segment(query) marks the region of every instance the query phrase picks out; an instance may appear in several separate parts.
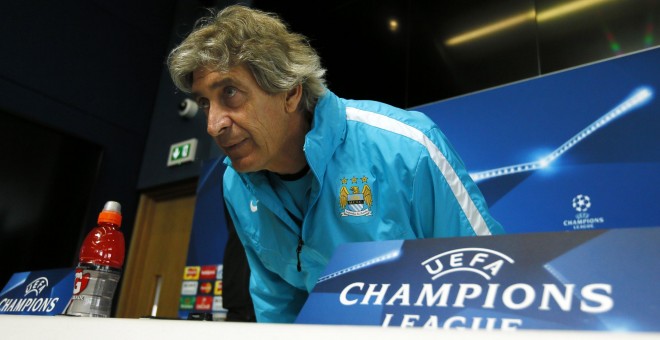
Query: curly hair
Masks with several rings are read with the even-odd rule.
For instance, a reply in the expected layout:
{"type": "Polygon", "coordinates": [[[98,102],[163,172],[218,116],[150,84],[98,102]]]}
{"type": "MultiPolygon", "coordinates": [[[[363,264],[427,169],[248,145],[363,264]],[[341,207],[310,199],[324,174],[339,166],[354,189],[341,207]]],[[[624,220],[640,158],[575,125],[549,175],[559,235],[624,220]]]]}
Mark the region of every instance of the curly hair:
{"type": "Polygon", "coordinates": [[[193,30],[181,44],[170,52],[167,62],[174,84],[181,90],[187,93],[191,92],[193,71],[202,66],[211,70],[226,71],[243,63],[248,66],[260,87],[266,92],[272,94],[288,91],[301,83],[303,90],[300,107],[307,112],[313,112],[317,99],[325,93],[325,69],[321,67],[320,57],[310,45],[306,37],[289,31],[287,26],[277,15],[238,5],[232,5],[197,21],[193,30]]]}

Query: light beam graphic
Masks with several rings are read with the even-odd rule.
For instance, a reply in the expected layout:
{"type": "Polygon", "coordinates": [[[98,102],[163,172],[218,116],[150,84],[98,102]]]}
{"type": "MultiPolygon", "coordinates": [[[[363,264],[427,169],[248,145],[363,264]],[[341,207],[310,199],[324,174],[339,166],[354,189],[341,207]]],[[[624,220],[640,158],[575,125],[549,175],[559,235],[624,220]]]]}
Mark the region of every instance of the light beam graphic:
{"type": "Polygon", "coordinates": [[[645,86],[637,89],[627,98],[621,103],[586,127],[549,154],[537,161],[507,166],[479,172],[470,173],[471,178],[476,182],[491,178],[531,171],[539,169],[545,168],[570,149],[596,131],[615,119],[636,109],[650,102],[654,93],[652,88],[645,86]]]}
{"type": "Polygon", "coordinates": [[[317,284],[330,279],[361,269],[380,263],[392,260],[398,258],[400,254],[400,250],[395,250],[385,254],[371,259],[337,271],[321,277],[317,280],[317,284]]]}

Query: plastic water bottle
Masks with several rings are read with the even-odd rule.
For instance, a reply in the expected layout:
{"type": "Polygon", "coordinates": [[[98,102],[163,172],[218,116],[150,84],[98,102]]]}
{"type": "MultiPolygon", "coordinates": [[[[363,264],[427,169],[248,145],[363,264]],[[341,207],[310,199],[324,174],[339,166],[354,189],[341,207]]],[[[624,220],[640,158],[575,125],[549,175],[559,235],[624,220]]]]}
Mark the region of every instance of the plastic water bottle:
{"type": "Polygon", "coordinates": [[[80,252],[79,261],[75,275],[73,295],[65,311],[66,315],[96,317],[110,317],[113,298],[120,277],[125,255],[125,243],[123,234],[119,229],[121,225],[121,205],[113,201],[108,201],[99,215],[97,227],[90,231],[83,242],[80,252]]]}

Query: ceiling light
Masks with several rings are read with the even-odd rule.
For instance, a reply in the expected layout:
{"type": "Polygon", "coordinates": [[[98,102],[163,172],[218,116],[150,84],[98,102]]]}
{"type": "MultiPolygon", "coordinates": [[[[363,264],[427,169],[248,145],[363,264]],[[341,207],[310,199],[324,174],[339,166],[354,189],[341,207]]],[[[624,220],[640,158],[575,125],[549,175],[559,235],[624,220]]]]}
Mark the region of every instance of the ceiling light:
{"type": "MultiPolygon", "coordinates": [[[[521,24],[529,20],[533,20],[535,16],[535,11],[530,11],[525,13],[516,15],[484,26],[458,35],[449,39],[444,43],[448,46],[452,46],[493,34],[514,26],[521,24]]],[[[615,0],[576,0],[550,8],[540,12],[536,16],[537,22],[544,22],[563,17],[587,8],[604,3],[613,1],[615,0]]]]}
{"type": "Polygon", "coordinates": [[[394,32],[398,31],[399,25],[398,21],[395,19],[391,19],[389,22],[389,27],[390,31],[394,32]]]}

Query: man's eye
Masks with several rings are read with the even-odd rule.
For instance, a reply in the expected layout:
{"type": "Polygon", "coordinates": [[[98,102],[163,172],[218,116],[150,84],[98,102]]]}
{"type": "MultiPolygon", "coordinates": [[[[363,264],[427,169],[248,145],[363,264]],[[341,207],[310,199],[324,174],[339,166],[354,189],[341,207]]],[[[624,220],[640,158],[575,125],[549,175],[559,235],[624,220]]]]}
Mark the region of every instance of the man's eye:
{"type": "Polygon", "coordinates": [[[241,106],[245,101],[245,97],[242,92],[238,89],[230,86],[223,89],[223,104],[231,108],[237,108],[241,106]]]}
{"type": "Polygon", "coordinates": [[[200,109],[204,111],[204,112],[208,112],[209,106],[210,108],[210,104],[208,100],[209,99],[199,99],[197,102],[200,109]]]}
{"type": "Polygon", "coordinates": [[[224,94],[227,96],[232,97],[238,92],[236,88],[232,87],[226,87],[224,90],[224,94]]]}

